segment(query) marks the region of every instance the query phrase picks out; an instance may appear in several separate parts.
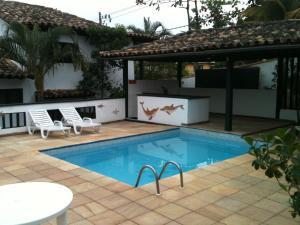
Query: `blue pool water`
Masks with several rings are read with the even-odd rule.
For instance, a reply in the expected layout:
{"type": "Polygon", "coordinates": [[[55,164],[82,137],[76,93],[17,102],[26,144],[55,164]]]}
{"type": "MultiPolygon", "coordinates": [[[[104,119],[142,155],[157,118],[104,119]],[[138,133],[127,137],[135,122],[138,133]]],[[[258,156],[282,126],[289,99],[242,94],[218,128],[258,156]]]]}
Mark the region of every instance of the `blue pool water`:
{"type": "MultiPolygon", "coordinates": [[[[141,167],[146,164],[152,165],[159,173],[162,167],[165,162],[171,160],[175,161],[181,165],[183,171],[187,171],[237,156],[246,153],[250,147],[238,136],[185,128],[179,128],[166,131],[117,139],[92,143],[54,149],[44,151],[44,153],[69,162],[84,168],[97,172],[133,186],[134,185],[141,167]]],[[[153,175],[149,171],[145,171],[140,184],[146,184],[154,181],[153,175]]],[[[166,171],[164,177],[170,176],[179,172],[171,164],[166,171]]]]}

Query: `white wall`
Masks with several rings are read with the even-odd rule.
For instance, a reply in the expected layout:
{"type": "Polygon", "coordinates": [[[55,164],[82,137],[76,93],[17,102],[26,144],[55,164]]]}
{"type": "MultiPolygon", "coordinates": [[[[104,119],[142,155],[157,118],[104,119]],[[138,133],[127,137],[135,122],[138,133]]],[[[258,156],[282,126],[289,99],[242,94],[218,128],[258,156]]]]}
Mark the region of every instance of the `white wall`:
{"type": "MultiPolygon", "coordinates": [[[[121,120],[125,120],[125,99],[106,99],[104,100],[99,100],[85,101],[75,102],[55,103],[39,104],[35,104],[21,105],[0,107],[0,112],[5,113],[9,113],[26,112],[26,121],[29,126],[31,122],[28,112],[29,110],[40,109],[46,109],[48,110],[53,109],[57,109],[63,107],[71,107],[69,106],[79,107],[96,106],[96,117],[95,122],[108,122],[121,120]]],[[[22,132],[28,131],[26,127],[19,127],[21,128],[0,129],[0,136],[6,134],[22,132]]]]}
{"type": "Polygon", "coordinates": [[[1,79],[0,77],[0,89],[9,89],[22,88],[23,90],[23,102],[26,103],[30,103],[34,101],[35,100],[34,91],[35,93],[34,80],[30,79],[1,79]]]}
{"type": "MultiPolygon", "coordinates": [[[[260,117],[275,118],[276,98],[276,90],[249,90],[235,89],[233,92],[233,113],[237,115],[257,116],[260,117]]],[[[179,94],[196,95],[211,96],[210,103],[210,111],[216,113],[225,113],[225,105],[226,89],[210,89],[206,88],[188,89],[183,88],[179,90],[179,94]]]]}
{"type": "Polygon", "coordinates": [[[175,94],[177,90],[177,81],[175,80],[137,80],[135,82],[137,83],[133,84],[129,84],[128,89],[128,98],[129,96],[128,105],[128,116],[131,117],[137,117],[137,94],[148,93],[163,93],[163,89],[162,88],[163,86],[167,88],[170,94],[175,94]]]}
{"type": "MultiPolygon", "coordinates": [[[[165,80],[156,81],[148,80],[137,80],[135,84],[129,85],[129,117],[136,117],[137,107],[137,100],[136,95],[144,92],[157,93],[162,93],[161,87],[164,86],[169,89],[169,93],[178,94],[188,95],[203,96],[210,96],[210,112],[219,113],[225,113],[225,105],[226,89],[217,89],[199,88],[195,89],[189,88],[178,88],[177,81],[173,80],[169,81],[165,80]]],[[[276,90],[245,90],[239,89],[234,91],[233,98],[233,113],[237,115],[257,116],[260,117],[273,118],[275,117],[276,101],[276,90]]]]}
{"type": "Polygon", "coordinates": [[[260,69],[259,87],[259,89],[270,89],[274,83],[272,80],[274,76],[273,73],[276,69],[277,60],[270,60],[257,64],[252,65],[251,67],[259,67],[260,69]]]}
{"type": "Polygon", "coordinates": [[[7,23],[0,18],[0,36],[4,35],[5,31],[6,31],[7,23]]]}

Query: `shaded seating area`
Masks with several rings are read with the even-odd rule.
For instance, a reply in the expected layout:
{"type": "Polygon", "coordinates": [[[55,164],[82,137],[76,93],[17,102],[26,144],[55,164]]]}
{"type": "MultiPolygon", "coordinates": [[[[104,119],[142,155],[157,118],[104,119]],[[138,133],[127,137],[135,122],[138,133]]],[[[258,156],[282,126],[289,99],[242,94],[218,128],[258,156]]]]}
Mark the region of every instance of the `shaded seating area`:
{"type": "Polygon", "coordinates": [[[162,62],[172,62],[177,63],[177,74],[178,86],[181,87],[182,71],[182,63],[187,62],[214,61],[220,61],[225,62],[226,68],[226,93],[224,97],[225,107],[225,118],[224,129],[230,132],[233,128],[233,80],[235,65],[236,61],[247,60],[274,59],[278,60],[276,85],[277,89],[276,106],[274,109],[275,119],[280,119],[280,113],[282,109],[289,109],[293,110],[298,109],[299,88],[298,85],[300,62],[299,58],[300,42],[300,21],[296,20],[281,21],[254,23],[248,23],[237,26],[218,29],[210,29],[188,32],[183,34],[179,34],[173,37],[142,44],[119,50],[109,51],[99,53],[103,60],[123,60],[123,80],[126,102],[126,116],[128,116],[128,61],[138,61],[142,67],[143,61],[162,62]]]}

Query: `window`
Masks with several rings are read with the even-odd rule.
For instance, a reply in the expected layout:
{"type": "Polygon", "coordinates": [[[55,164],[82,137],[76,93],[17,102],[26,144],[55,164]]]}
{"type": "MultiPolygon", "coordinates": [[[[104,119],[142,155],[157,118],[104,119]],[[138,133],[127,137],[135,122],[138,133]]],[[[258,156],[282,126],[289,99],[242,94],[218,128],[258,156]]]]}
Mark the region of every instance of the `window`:
{"type": "Polygon", "coordinates": [[[3,104],[10,104],[23,103],[23,89],[0,89],[0,105],[3,104]]]}

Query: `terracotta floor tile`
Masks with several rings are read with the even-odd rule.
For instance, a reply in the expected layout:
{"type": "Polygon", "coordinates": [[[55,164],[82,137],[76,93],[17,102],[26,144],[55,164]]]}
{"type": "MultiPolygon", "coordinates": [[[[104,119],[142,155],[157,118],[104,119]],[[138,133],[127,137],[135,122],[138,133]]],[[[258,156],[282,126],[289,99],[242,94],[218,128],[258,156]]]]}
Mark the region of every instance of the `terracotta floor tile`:
{"type": "Polygon", "coordinates": [[[218,221],[232,214],[233,214],[233,212],[217,205],[215,204],[211,204],[197,210],[196,212],[213,220],[218,221]]]}
{"type": "Polygon", "coordinates": [[[103,198],[97,201],[100,203],[100,204],[110,209],[114,209],[121,206],[129,204],[131,201],[126,198],[116,194],[114,194],[107,197],[103,198]]]}
{"type": "Polygon", "coordinates": [[[77,214],[84,218],[87,218],[93,216],[94,214],[91,210],[84,206],[77,206],[79,207],[73,208],[73,209],[77,214]]]}
{"type": "Polygon", "coordinates": [[[187,214],[191,212],[191,211],[178,205],[171,203],[169,204],[164,206],[156,209],[154,210],[164,216],[169,218],[173,220],[187,214]]]}
{"type": "Polygon", "coordinates": [[[169,202],[160,196],[152,195],[151,195],[144,198],[137,200],[136,202],[145,207],[152,210],[163,206],[169,203],[169,202]]]}
{"type": "Polygon", "coordinates": [[[246,193],[248,192],[240,191],[242,192],[238,192],[231,195],[230,198],[240,201],[247,204],[252,204],[259,201],[259,200],[263,198],[262,197],[254,194],[246,193]]]}
{"type": "Polygon", "coordinates": [[[275,214],[269,211],[258,208],[254,206],[249,206],[239,211],[238,213],[241,215],[249,217],[251,219],[258,220],[256,221],[262,222],[266,221],[268,219],[273,216],[275,214]]]}
{"type": "Polygon", "coordinates": [[[183,192],[179,190],[179,191],[173,189],[169,189],[165,191],[161,194],[161,197],[167,200],[172,202],[185,197],[188,195],[183,192]]]}
{"type": "Polygon", "coordinates": [[[274,201],[266,199],[263,199],[253,205],[259,208],[267,210],[272,212],[277,213],[281,211],[282,211],[288,207],[286,206],[274,201]]]}
{"type": "Polygon", "coordinates": [[[78,177],[70,177],[72,178],[65,179],[60,181],[61,184],[68,186],[72,186],[86,182],[86,181],[78,177]]]}
{"type": "Polygon", "coordinates": [[[239,189],[237,188],[232,188],[234,187],[225,186],[224,184],[220,184],[215,186],[211,188],[210,189],[210,190],[224,196],[226,196],[230,195],[239,191],[239,189]]]}
{"type": "Polygon", "coordinates": [[[114,193],[106,189],[101,187],[98,187],[93,189],[82,193],[84,195],[94,200],[98,200],[104,198],[113,194],[114,193]]]}
{"type": "Polygon", "coordinates": [[[196,210],[200,208],[209,204],[210,203],[204,200],[201,200],[195,197],[195,195],[191,195],[193,196],[189,196],[184,198],[177,201],[176,200],[176,204],[177,204],[191,210],[196,210]]]}
{"type": "Polygon", "coordinates": [[[125,221],[119,224],[120,225],[137,225],[137,224],[129,220],[128,220],[126,221],[125,221]]]}
{"type": "Polygon", "coordinates": [[[127,191],[122,192],[119,194],[133,201],[146,197],[152,194],[150,194],[150,193],[139,188],[134,188],[136,189],[131,189],[127,191]]]}
{"type": "Polygon", "coordinates": [[[128,219],[131,219],[142,214],[149,212],[149,210],[140,205],[133,202],[127,205],[122,206],[114,210],[119,213],[128,219]]]}
{"type": "Polygon", "coordinates": [[[166,224],[167,225],[181,225],[175,221],[172,221],[166,224]]]}
{"type": "Polygon", "coordinates": [[[290,205],[289,202],[289,195],[286,193],[282,194],[282,193],[277,192],[267,197],[269,199],[284,205],[288,206],[290,205]]]}
{"type": "Polygon", "coordinates": [[[89,218],[88,220],[95,224],[100,225],[114,225],[119,224],[125,221],[126,219],[126,218],[119,214],[113,211],[106,211],[102,213],[101,213],[89,218]]]}
{"type": "Polygon", "coordinates": [[[242,209],[247,207],[247,204],[244,203],[240,201],[232,199],[233,198],[227,197],[225,198],[224,198],[216,202],[215,204],[220,207],[224,208],[231,211],[236,212],[242,210],[242,209]]]}
{"type": "Polygon", "coordinates": [[[170,220],[168,218],[164,217],[161,215],[157,213],[153,212],[148,212],[148,213],[141,215],[132,219],[135,222],[140,225],[162,225],[168,223],[170,220]]]}
{"type": "Polygon", "coordinates": [[[98,187],[99,186],[97,186],[94,184],[89,182],[85,182],[83,183],[77,184],[69,187],[77,193],[81,193],[86,192],[90,190],[92,190],[98,187]]]}
{"type": "MultiPolygon", "coordinates": [[[[185,189],[179,189],[179,175],[161,181],[161,196],[156,196],[154,183],[134,189],[116,180],[44,154],[37,151],[43,149],[83,143],[167,129],[169,127],[161,125],[136,123],[123,121],[103,125],[103,134],[87,133],[80,136],[72,135],[66,138],[62,135],[51,135],[48,140],[41,139],[39,135],[13,135],[1,138],[0,145],[0,185],[25,181],[33,181],[56,182],[70,187],[74,194],[74,198],[69,211],[69,224],[74,225],[120,224],[127,225],[142,225],[153,224],[158,225],[162,224],[175,225],[193,224],[210,225],[239,224],[237,225],[264,223],[260,225],[287,225],[300,224],[300,219],[292,219],[289,210],[286,193],[280,189],[275,180],[266,178],[263,171],[255,171],[251,164],[253,157],[244,155],[223,161],[205,168],[195,169],[184,174],[185,189]]],[[[55,225],[57,221],[51,220],[46,225],[55,225]]]]}
{"type": "Polygon", "coordinates": [[[220,222],[225,224],[228,225],[258,225],[260,224],[256,221],[254,221],[254,220],[247,217],[236,214],[233,214],[226,218],[220,221],[220,222]]]}
{"type": "Polygon", "coordinates": [[[69,225],[92,225],[94,224],[86,220],[81,220],[83,221],[79,221],[71,224],[69,225]]]}
{"type": "Polygon", "coordinates": [[[216,201],[224,197],[223,195],[217,193],[210,190],[205,190],[193,195],[194,196],[198,199],[211,203],[216,201]]]}
{"type": "Polygon", "coordinates": [[[175,220],[178,222],[183,225],[210,225],[215,223],[216,221],[210,219],[206,217],[196,213],[192,212],[192,213],[186,215],[175,220]]]}
{"type": "Polygon", "coordinates": [[[86,204],[91,202],[94,201],[89,198],[81,194],[76,194],[73,196],[73,200],[71,206],[72,207],[76,207],[80,205],[86,204]]]}
{"type": "Polygon", "coordinates": [[[105,188],[113,192],[117,193],[124,192],[124,191],[133,189],[134,188],[130,186],[122,183],[116,182],[115,183],[109,184],[105,186],[105,188]]]}
{"type": "Polygon", "coordinates": [[[107,210],[107,209],[98,203],[96,202],[92,202],[88,203],[85,205],[87,209],[88,208],[93,214],[98,214],[103,212],[107,210]]]}

